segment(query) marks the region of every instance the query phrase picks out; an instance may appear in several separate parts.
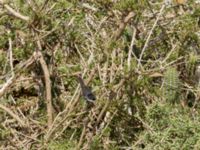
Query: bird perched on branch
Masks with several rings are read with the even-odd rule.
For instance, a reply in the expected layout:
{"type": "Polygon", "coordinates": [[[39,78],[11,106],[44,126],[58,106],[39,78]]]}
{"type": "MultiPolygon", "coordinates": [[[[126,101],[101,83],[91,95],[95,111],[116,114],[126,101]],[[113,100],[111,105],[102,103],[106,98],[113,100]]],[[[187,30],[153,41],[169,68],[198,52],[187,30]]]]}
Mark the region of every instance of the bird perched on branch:
{"type": "Polygon", "coordinates": [[[82,94],[86,100],[86,101],[90,102],[94,102],[96,99],[95,95],[92,93],[91,87],[90,87],[86,85],[85,84],[81,76],[79,74],[77,77],[81,87],[82,93],[82,94]]]}

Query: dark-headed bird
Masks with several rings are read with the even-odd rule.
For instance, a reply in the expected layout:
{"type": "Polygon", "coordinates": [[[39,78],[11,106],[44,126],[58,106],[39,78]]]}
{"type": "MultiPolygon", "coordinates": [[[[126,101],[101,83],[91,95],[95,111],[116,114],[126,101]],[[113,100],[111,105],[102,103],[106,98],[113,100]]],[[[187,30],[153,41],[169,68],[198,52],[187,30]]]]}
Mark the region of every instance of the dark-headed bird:
{"type": "Polygon", "coordinates": [[[93,102],[93,104],[96,99],[95,95],[93,94],[91,88],[89,86],[85,85],[85,84],[81,76],[79,74],[77,77],[81,87],[82,93],[82,94],[86,100],[86,101],[91,102],[93,102]]]}

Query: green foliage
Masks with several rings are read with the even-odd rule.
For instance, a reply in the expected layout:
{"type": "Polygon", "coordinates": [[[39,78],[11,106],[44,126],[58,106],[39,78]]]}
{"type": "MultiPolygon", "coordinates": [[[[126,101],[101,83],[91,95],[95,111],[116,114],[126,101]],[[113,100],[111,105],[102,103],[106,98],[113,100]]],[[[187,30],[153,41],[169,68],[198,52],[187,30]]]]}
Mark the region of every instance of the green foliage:
{"type": "Polygon", "coordinates": [[[95,136],[92,141],[91,146],[90,144],[90,149],[93,150],[93,149],[98,150],[102,149],[102,145],[100,143],[100,138],[97,136],[95,136]]]}
{"type": "Polygon", "coordinates": [[[193,75],[194,75],[195,70],[198,59],[198,55],[192,52],[189,54],[188,62],[187,60],[186,65],[186,67],[188,74],[192,76],[193,75]]]}
{"type": "Polygon", "coordinates": [[[153,125],[155,129],[160,129],[164,127],[167,127],[169,123],[169,114],[170,116],[169,111],[170,113],[169,108],[170,107],[165,107],[167,106],[159,103],[155,103],[157,104],[153,104],[148,107],[146,115],[145,119],[146,117],[148,120],[152,125],[152,127],[153,125]]]}
{"type": "Polygon", "coordinates": [[[142,10],[143,7],[144,9],[146,2],[145,0],[139,0],[141,1],[135,0],[120,0],[120,1],[116,3],[114,7],[117,9],[119,9],[121,11],[129,11],[133,10],[135,12],[139,12],[137,11],[141,12],[142,10]]]}
{"type": "Polygon", "coordinates": [[[53,140],[48,144],[48,148],[46,149],[51,150],[74,150],[75,146],[76,146],[75,143],[71,142],[73,141],[65,140],[61,140],[53,141],[53,140]]]}
{"type": "Polygon", "coordinates": [[[57,4],[55,8],[56,9],[65,8],[66,9],[72,7],[73,7],[73,2],[66,1],[64,0],[60,0],[57,4]]]}
{"type": "Polygon", "coordinates": [[[155,103],[147,107],[148,110],[145,118],[145,123],[149,124],[151,126],[150,127],[146,129],[149,131],[141,132],[139,138],[141,142],[139,143],[144,146],[146,150],[151,149],[194,149],[198,149],[200,145],[199,142],[200,142],[199,137],[200,137],[198,133],[200,132],[199,121],[200,117],[195,115],[196,121],[192,121],[189,110],[184,110],[180,107],[173,107],[173,109],[170,105],[160,104],[156,104],[160,102],[156,101],[155,103]]]}
{"type": "Polygon", "coordinates": [[[23,60],[24,57],[25,59],[27,55],[28,54],[24,52],[27,52],[23,49],[18,48],[14,48],[13,51],[15,55],[15,59],[19,60],[23,60]]]}
{"type": "Polygon", "coordinates": [[[195,9],[194,14],[193,12],[192,17],[197,18],[200,16],[200,8],[196,8],[198,9],[195,9]]]}
{"type": "Polygon", "coordinates": [[[1,67],[0,71],[1,69],[0,73],[2,73],[4,65],[6,64],[6,53],[1,51],[0,52],[0,69],[1,67]]]}
{"type": "Polygon", "coordinates": [[[164,97],[168,103],[169,103],[173,104],[178,102],[178,97],[179,99],[178,95],[180,91],[180,84],[178,70],[177,72],[176,68],[169,67],[164,73],[164,79],[163,84],[164,82],[163,89],[163,93],[164,97]]]}
{"type": "Polygon", "coordinates": [[[11,135],[11,130],[10,132],[7,128],[6,130],[1,124],[0,126],[0,144],[1,142],[1,141],[5,141],[6,138],[11,135]]]}

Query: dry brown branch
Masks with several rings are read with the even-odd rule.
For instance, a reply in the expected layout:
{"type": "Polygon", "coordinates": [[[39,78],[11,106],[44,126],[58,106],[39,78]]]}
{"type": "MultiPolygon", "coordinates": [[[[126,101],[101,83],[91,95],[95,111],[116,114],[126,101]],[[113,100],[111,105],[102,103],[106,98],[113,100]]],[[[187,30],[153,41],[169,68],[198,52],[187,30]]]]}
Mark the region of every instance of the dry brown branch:
{"type": "MultiPolygon", "coordinates": [[[[117,109],[112,116],[112,117],[108,117],[108,115],[104,117],[104,114],[109,114],[109,112],[107,112],[107,110],[111,101],[113,98],[113,92],[110,97],[109,95],[109,100],[107,100],[103,108],[100,111],[100,108],[97,108],[96,111],[93,108],[90,112],[90,114],[88,114],[88,119],[87,121],[89,122],[85,122],[83,130],[81,136],[79,140],[78,148],[76,149],[79,149],[82,145],[84,141],[84,136],[87,140],[88,141],[84,144],[83,149],[89,149],[91,145],[92,140],[93,142],[93,137],[98,135],[101,136],[102,136],[104,129],[108,127],[112,119],[116,114],[117,113],[117,109]],[[92,113],[100,114],[97,116],[92,113]],[[101,121],[105,122],[103,123],[101,123],[101,121]],[[99,127],[100,122],[101,124],[99,127]],[[93,112],[94,110],[95,112],[93,112]],[[88,121],[89,119],[90,121],[88,121]],[[92,127],[91,125],[92,123],[92,127]],[[101,112],[98,112],[99,111],[101,112]],[[88,129],[89,128],[91,129],[88,129]],[[86,130],[87,129],[89,130],[86,130]]],[[[123,79],[120,83],[120,85],[116,87],[116,89],[117,91],[119,87],[124,81],[123,79]]]]}
{"type": "Polygon", "coordinates": [[[94,121],[95,117],[93,116],[92,109],[89,113],[88,111],[88,116],[84,119],[83,124],[84,122],[83,127],[83,129],[81,135],[80,139],[79,137],[79,142],[77,148],[75,149],[80,149],[80,148],[82,145],[84,141],[84,139],[87,139],[88,143],[87,141],[87,146],[89,142],[90,143],[94,134],[95,126],[91,126],[91,125],[94,121]],[[90,138],[88,140],[87,136],[89,133],[90,138]]]}
{"type": "Polygon", "coordinates": [[[34,61],[39,57],[41,56],[37,53],[35,51],[32,56],[26,61],[22,63],[20,63],[20,64],[16,66],[14,70],[16,75],[11,77],[7,82],[2,85],[1,86],[0,93],[0,97],[4,95],[9,89],[9,87],[13,85],[16,80],[16,79],[19,75],[21,71],[27,68],[32,64],[33,64],[34,61]]]}
{"type": "Polygon", "coordinates": [[[77,145],[77,150],[80,149],[81,146],[83,142],[83,140],[85,136],[86,132],[86,128],[87,124],[84,124],[83,130],[82,131],[81,136],[79,140],[78,147],[77,145]]]}
{"type": "MultiPolygon", "coordinates": [[[[71,116],[71,112],[75,109],[74,108],[78,102],[80,98],[81,94],[80,95],[80,90],[79,85],[75,91],[74,95],[72,99],[63,111],[64,112],[60,112],[56,117],[52,125],[49,129],[46,135],[45,136],[45,141],[48,142],[52,135],[56,130],[57,129],[71,116]],[[65,114],[65,117],[60,121],[58,122],[60,123],[57,122],[59,118],[63,115],[65,114]]],[[[87,85],[92,79],[95,73],[95,70],[97,69],[94,69],[86,82],[87,85]]]]}
{"type": "Polygon", "coordinates": [[[11,111],[13,110],[11,110],[5,106],[1,104],[0,105],[0,109],[4,110],[6,112],[15,119],[15,120],[19,122],[21,126],[25,127],[25,125],[26,125],[24,121],[20,119],[19,115],[18,117],[14,112],[11,111]]]}
{"type": "Polygon", "coordinates": [[[135,30],[133,30],[131,43],[129,48],[128,57],[127,63],[128,69],[129,70],[130,70],[131,62],[131,57],[133,53],[133,57],[134,55],[136,60],[137,58],[133,52],[133,48],[135,40],[136,34],[136,30],[137,29],[133,28],[135,30]]]}
{"type": "MultiPolygon", "coordinates": [[[[55,131],[57,129],[67,120],[70,115],[68,115],[70,110],[71,113],[71,111],[72,109],[69,110],[68,109],[63,110],[65,111],[59,113],[56,117],[52,125],[47,132],[45,136],[45,141],[48,142],[52,135],[55,131]],[[65,116],[59,123],[57,122],[60,117],[68,111],[66,110],[68,110],[69,111],[68,112],[65,116]]],[[[77,102],[78,101],[80,97],[80,92],[75,99],[74,101],[77,102]]],[[[76,93],[79,91],[77,90],[75,93],[76,93]]]]}
{"type": "Polygon", "coordinates": [[[97,120],[96,124],[99,124],[101,120],[107,109],[110,103],[110,99],[109,101],[108,99],[105,105],[101,111],[98,117],[97,116],[97,120]]]}
{"type": "Polygon", "coordinates": [[[11,15],[15,16],[15,17],[28,22],[30,19],[28,16],[25,16],[18,12],[12,8],[7,4],[4,4],[2,0],[0,1],[0,5],[1,3],[11,15]]]}
{"type": "Polygon", "coordinates": [[[51,99],[52,101],[51,90],[51,84],[49,72],[48,68],[45,61],[43,57],[39,57],[41,58],[39,60],[44,72],[45,81],[46,95],[47,108],[48,122],[48,126],[49,128],[52,124],[53,118],[53,110],[52,103],[51,99]]]}
{"type": "Polygon", "coordinates": [[[5,93],[14,82],[15,81],[15,77],[11,77],[7,82],[2,85],[1,84],[0,94],[0,98],[4,93],[5,95],[5,93]]]}
{"type": "Polygon", "coordinates": [[[165,6],[165,4],[163,4],[157,17],[150,31],[149,32],[148,36],[146,40],[143,48],[140,55],[138,62],[138,68],[141,67],[142,67],[141,62],[143,55],[147,47],[152,34],[159,20],[163,13],[165,6]]]}
{"type": "Polygon", "coordinates": [[[46,96],[45,94],[46,98],[47,108],[48,124],[48,128],[49,128],[52,126],[53,118],[53,113],[52,100],[51,85],[50,74],[48,68],[48,67],[41,52],[42,48],[39,39],[37,42],[38,50],[39,48],[38,53],[39,53],[41,57],[40,56],[39,61],[41,65],[42,70],[43,70],[45,82],[45,86],[46,96]]]}
{"type": "MultiPolygon", "coordinates": [[[[14,71],[13,64],[13,60],[12,47],[12,39],[10,38],[8,39],[9,43],[9,58],[11,71],[12,76],[14,76],[14,71]]],[[[10,32],[10,31],[9,30],[9,32],[10,32]]]]}
{"type": "Polygon", "coordinates": [[[102,132],[98,133],[101,134],[98,136],[102,136],[104,128],[105,130],[110,124],[115,115],[117,114],[118,110],[115,110],[113,114],[112,115],[108,112],[107,112],[105,117],[104,118],[103,124],[105,124],[105,127],[104,125],[103,130],[100,130],[102,132]]]}
{"type": "Polygon", "coordinates": [[[131,19],[132,18],[136,15],[135,14],[134,12],[129,12],[129,13],[120,24],[118,29],[115,33],[114,35],[114,39],[117,40],[119,39],[126,26],[131,19]]]}
{"type": "Polygon", "coordinates": [[[45,0],[42,7],[41,7],[40,11],[42,11],[47,5],[49,1],[50,0],[45,0]]]}
{"type": "Polygon", "coordinates": [[[82,6],[87,9],[92,11],[97,12],[99,10],[93,6],[91,6],[91,5],[87,3],[83,3],[82,6]]]}

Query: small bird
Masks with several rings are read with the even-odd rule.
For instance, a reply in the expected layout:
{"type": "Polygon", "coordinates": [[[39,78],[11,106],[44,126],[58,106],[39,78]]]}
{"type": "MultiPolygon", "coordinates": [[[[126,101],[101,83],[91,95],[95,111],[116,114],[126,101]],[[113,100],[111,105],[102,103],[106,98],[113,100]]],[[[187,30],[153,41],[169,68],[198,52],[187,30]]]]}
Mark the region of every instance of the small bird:
{"type": "Polygon", "coordinates": [[[91,88],[88,86],[86,86],[81,76],[79,74],[77,77],[81,87],[82,93],[85,99],[89,102],[93,102],[93,104],[96,99],[95,95],[93,94],[91,88]]]}

